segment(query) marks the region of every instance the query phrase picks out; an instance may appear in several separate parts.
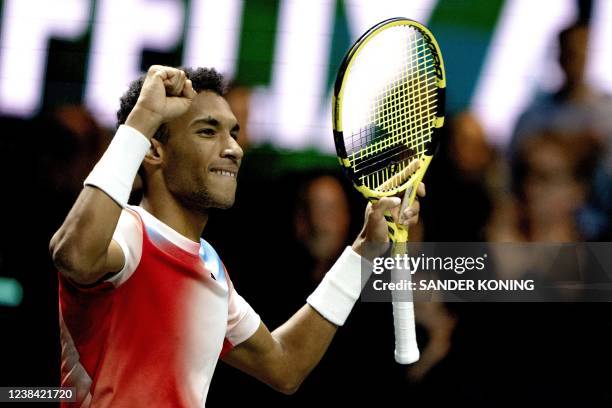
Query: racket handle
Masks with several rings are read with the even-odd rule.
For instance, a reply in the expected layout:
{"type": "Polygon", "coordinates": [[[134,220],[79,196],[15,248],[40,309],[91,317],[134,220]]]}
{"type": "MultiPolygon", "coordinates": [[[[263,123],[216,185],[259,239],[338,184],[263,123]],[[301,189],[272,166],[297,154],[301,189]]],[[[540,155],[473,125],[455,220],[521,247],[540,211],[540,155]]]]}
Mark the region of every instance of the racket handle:
{"type": "Polygon", "coordinates": [[[416,336],[414,308],[413,302],[404,301],[402,302],[398,301],[393,303],[393,309],[395,336],[395,359],[398,364],[410,364],[418,361],[420,354],[418,347],[416,336]]]}

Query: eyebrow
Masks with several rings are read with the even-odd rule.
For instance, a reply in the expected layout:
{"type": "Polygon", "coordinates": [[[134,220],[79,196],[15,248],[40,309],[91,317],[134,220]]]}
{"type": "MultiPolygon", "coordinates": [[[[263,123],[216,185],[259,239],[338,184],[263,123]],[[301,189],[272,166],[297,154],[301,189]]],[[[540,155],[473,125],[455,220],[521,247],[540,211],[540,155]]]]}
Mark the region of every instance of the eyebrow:
{"type": "MultiPolygon", "coordinates": [[[[220,125],[220,121],[210,116],[207,117],[194,120],[191,124],[191,126],[202,125],[207,125],[218,128],[220,125]]],[[[240,127],[238,123],[237,123],[232,127],[231,131],[234,132],[238,132],[240,129],[240,127]]]]}
{"type": "Polygon", "coordinates": [[[191,125],[192,126],[203,124],[209,125],[214,127],[218,127],[221,123],[216,119],[211,116],[207,116],[209,117],[197,119],[192,122],[191,125]]]}

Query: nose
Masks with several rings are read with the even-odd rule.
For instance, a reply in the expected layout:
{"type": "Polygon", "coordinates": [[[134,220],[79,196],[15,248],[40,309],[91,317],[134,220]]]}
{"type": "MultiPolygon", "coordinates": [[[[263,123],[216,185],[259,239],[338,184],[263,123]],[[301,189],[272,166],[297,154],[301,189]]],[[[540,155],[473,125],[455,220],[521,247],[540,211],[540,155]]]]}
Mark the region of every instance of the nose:
{"type": "Polygon", "coordinates": [[[234,159],[236,161],[240,161],[244,154],[242,149],[236,140],[229,134],[225,137],[227,141],[222,152],[222,157],[234,159]]]}

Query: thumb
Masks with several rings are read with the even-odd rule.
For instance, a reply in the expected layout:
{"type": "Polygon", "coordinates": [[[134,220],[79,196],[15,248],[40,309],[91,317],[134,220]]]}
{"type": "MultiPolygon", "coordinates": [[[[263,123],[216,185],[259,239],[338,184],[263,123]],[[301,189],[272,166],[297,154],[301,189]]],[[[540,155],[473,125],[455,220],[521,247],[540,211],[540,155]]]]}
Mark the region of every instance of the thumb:
{"type": "Polygon", "coordinates": [[[181,95],[189,99],[194,99],[197,94],[193,88],[192,81],[188,79],[186,79],[184,87],[183,85],[182,93],[181,95]]]}
{"type": "Polygon", "coordinates": [[[372,215],[378,217],[383,217],[385,212],[399,206],[401,203],[401,199],[398,197],[384,197],[372,204],[372,215]]]}

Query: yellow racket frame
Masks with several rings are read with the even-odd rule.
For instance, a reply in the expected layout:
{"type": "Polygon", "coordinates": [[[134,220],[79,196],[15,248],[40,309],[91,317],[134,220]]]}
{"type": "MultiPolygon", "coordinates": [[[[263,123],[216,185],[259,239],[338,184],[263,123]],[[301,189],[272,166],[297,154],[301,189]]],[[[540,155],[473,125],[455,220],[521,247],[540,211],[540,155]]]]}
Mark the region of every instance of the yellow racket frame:
{"type": "MultiPolygon", "coordinates": [[[[410,190],[405,193],[401,208],[402,210],[412,205],[416,197],[417,187],[423,178],[437,147],[439,135],[439,130],[444,124],[446,75],[440,47],[430,30],[422,24],[407,18],[396,17],[381,22],[370,29],[361,37],[355,43],[347,53],[341,65],[337,76],[332,99],[332,116],[334,136],[339,162],[357,190],[363,194],[367,199],[373,202],[383,197],[399,195],[410,187],[410,190]],[[342,118],[342,110],[345,85],[354,62],[367,43],[383,31],[396,26],[410,26],[420,32],[424,38],[432,54],[435,64],[437,95],[437,104],[436,115],[433,125],[430,145],[420,158],[419,169],[400,185],[386,191],[373,190],[364,183],[360,184],[354,176],[353,170],[344,145],[342,118]]],[[[392,242],[408,242],[408,231],[402,226],[394,223],[391,214],[385,214],[389,230],[389,236],[392,242]]]]}

